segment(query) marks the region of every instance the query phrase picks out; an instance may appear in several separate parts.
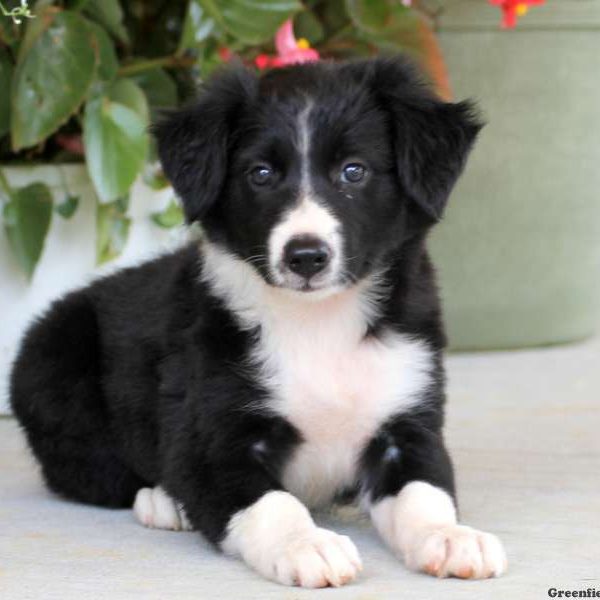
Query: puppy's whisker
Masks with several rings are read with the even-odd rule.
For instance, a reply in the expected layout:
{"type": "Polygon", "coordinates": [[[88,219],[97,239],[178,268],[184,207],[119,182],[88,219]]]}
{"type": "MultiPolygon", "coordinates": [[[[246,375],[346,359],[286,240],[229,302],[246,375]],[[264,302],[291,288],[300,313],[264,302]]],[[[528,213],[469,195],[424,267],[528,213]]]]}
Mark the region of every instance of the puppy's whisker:
{"type": "Polygon", "coordinates": [[[244,261],[246,263],[255,266],[262,266],[266,265],[266,257],[263,255],[256,255],[245,258],[244,261]]]}
{"type": "Polygon", "coordinates": [[[358,277],[347,270],[343,270],[340,274],[340,276],[343,282],[349,282],[353,284],[355,284],[359,281],[358,277]]]}

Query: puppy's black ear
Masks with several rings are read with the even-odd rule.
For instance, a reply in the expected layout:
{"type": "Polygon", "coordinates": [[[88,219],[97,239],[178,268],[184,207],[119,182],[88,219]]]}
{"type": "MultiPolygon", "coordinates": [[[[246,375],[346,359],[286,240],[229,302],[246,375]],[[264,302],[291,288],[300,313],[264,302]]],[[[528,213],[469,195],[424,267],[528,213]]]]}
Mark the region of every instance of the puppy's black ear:
{"type": "Polygon", "coordinates": [[[464,166],[468,155],[483,124],[478,115],[474,104],[470,102],[451,103],[440,101],[423,82],[414,66],[403,59],[389,58],[373,60],[371,80],[376,95],[390,115],[399,179],[407,194],[430,218],[437,220],[441,218],[450,193],[464,166]]]}
{"type": "Polygon", "coordinates": [[[231,135],[235,125],[236,117],[245,103],[249,102],[255,92],[257,80],[253,72],[237,65],[217,74],[201,91],[198,99],[188,107],[169,113],[152,128],[157,141],[158,152],[164,171],[182,201],[187,221],[192,222],[201,219],[217,201],[221,193],[227,172],[227,166],[231,135]]]}

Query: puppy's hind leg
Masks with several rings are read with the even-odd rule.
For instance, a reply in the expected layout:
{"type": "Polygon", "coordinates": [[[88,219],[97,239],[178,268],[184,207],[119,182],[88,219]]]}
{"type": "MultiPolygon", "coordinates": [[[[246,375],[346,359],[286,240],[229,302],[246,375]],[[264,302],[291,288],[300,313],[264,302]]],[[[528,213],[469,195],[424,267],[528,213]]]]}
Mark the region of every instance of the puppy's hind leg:
{"type": "Polygon", "coordinates": [[[169,496],[162,487],[158,486],[153,488],[142,488],[137,493],[133,507],[134,514],[138,521],[146,527],[179,531],[191,531],[193,528],[182,506],[169,496]]]}
{"type": "Polygon", "coordinates": [[[31,448],[39,462],[48,487],[57,493],[81,502],[117,508],[130,507],[138,489],[147,484],[122,461],[111,439],[110,422],[102,387],[102,358],[95,309],[83,290],[72,294],[54,304],[46,315],[32,326],[25,337],[11,376],[10,400],[15,414],[24,430],[31,448]]]}

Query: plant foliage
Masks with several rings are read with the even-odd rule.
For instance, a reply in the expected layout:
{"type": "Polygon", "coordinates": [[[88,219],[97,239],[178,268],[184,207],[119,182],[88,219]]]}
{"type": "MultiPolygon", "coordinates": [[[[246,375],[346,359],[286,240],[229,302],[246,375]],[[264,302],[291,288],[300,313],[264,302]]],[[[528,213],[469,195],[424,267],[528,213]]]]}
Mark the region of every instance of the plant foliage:
{"type": "MultiPolygon", "coordinates": [[[[6,0],[0,3],[5,16],[0,15],[0,164],[85,161],[97,198],[97,255],[99,263],[117,257],[126,244],[130,225],[126,201],[134,181],[141,175],[154,188],[166,185],[155,167],[155,156],[148,132],[150,121],[160,111],[186,101],[199,83],[233,53],[251,65],[261,53],[274,53],[274,34],[285,21],[292,18],[297,36],[305,38],[325,58],[338,58],[404,49],[416,55],[437,79],[442,93],[446,93],[443,64],[425,12],[408,8],[399,0],[36,0],[6,0]]],[[[67,194],[53,210],[53,198],[47,187],[40,182],[13,191],[4,178],[0,190],[4,229],[19,264],[30,277],[40,257],[53,213],[69,219],[77,209],[78,201],[67,194]]],[[[158,227],[173,227],[183,222],[178,204],[172,202],[163,213],[151,216],[158,227]]]]}

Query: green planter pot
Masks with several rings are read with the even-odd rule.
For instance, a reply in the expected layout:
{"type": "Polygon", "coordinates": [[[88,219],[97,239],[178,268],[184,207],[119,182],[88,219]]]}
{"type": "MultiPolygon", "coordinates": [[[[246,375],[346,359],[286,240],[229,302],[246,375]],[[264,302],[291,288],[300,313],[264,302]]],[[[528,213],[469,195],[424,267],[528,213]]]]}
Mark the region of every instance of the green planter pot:
{"type": "Polygon", "coordinates": [[[460,350],[510,348],[575,341],[592,335],[600,323],[600,0],[549,0],[545,6],[532,9],[513,32],[499,30],[499,11],[482,0],[450,1],[441,22],[441,42],[445,52],[456,98],[472,97],[480,103],[488,124],[454,193],[446,217],[432,239],[432,251],[439,270],[451,348],[460,350]]]}

